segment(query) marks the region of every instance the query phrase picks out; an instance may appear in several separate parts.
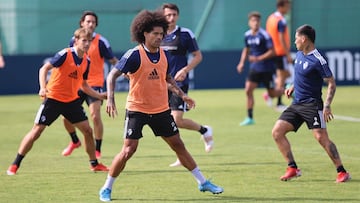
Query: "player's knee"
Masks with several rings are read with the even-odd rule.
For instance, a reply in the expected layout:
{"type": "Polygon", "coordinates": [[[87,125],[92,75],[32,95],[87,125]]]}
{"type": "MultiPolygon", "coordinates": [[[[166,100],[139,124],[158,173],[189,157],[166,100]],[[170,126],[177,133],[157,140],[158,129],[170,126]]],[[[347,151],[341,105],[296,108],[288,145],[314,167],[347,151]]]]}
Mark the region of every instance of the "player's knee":
{"type": "Polygon", "coordinates": [[[102,121],[100,116],[92,116],[92,120],[95,126],[96,125],[98,126],[102,124],[102,121]]]}
{"type": "Polygon", "coordinates": [[[272,136],[275,141],[277,141],[283,137],[284,135],[284,134],[281,130],[276,124],[272,130],[272,136]]]}
{"type": "Polygon", "coordinates": [[[93,131],[91,127],[89,126],[85,128],[84,127],[83,133],[85,137],[90,137],[88,136],[92,137],[93,133],[93,131]]]}
{"type": "Polygon", "coordinates": [[[137,148],[133,146],[128,146],[126,147],[122,150],[121,155],[122,156],[127,160],[131,158],[134,153],[136,152],[137,148]]]}
{"type": "Polygon", "coordinates": [[[184,128],[185,126],[185,122],[183,118],[181,117],[174,117],[174,120],[178,128],[184,128]]]}
{"type": "Polygon", "coordinates": [[[183,151],[181,150],[185,150],[185,146],[181,139],[179,138],[180,139],[173,140],[170,142],[169,143],[170,147],[176,152],[183,151]]]}

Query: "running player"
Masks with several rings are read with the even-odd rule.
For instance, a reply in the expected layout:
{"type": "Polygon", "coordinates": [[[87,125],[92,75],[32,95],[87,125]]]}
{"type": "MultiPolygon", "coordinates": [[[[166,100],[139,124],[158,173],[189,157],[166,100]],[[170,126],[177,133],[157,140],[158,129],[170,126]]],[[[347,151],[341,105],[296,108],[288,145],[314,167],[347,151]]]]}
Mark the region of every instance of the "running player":
{"type": "Polygon", "coordinates": [[[61,114],[80,130],[84,136],[85,145],[90,161],[92,171],[108,171],[107,167],[97,161],[95,154],[95,146],[92,131],[78,96],[78,91],[80,88],[86,93],[97,99],[102,100],[106,98],[106,94],[101,94],[93,90],[86,82],[88,74],[90,61],[86,53],[89,48],[92,39],[90,31],[84,28],[78,28],[74,34],[75,41],[73,48],[66,48],[58,52],[50,61],[45,63],[40,69],[39,74],[39,79],[40,87],[39,94],[44,100],[38,111],[35,119],[35,123],[31,130],[26,134],[21,143],[16,157],[14,161],[7,171],[7,175],[15,175],[24,157],[31,149],[34,143],[40,136],[46,127],[51,125],[61,114]],[[50,78],[48,82],[46,81],[47,73],[52,70],[50,78]]]}
{"type": "Polygon", "coordinates": [[[194,108],[195,102],[182,91],[176,84],[170,73],[169,55],[159,46],[168,28],[168,24],[163,14],[157,11],[153,12],[146,10],[142,10],[134,19],[131,26],[131,33],[132,39],[138,43],[136,47],[127,51],[109,74],[107,78],[107,92],[108,96],[107,105],[107,113],[112,117],[117,116],[117,109],[115,104],[114,91],[116,78],[123,74],[127,74],[130,82],[130,86],[126,104],[126,113],[123,143],[122,150],[114,157],[106,180],[99,192],[99,197],[101,201],[111,201],[111,197],[112,187],[115,180],[125,168],[127,162],[133,155],[136,151],[140,140],[142,137],[142,130],[144,125],[149,125],[155,135],[161,137],[175,153],[185,168],[193,175],[197,182],[199,190],[203,192],[208,191],[214,194],[218,194],[223,192],[223,188],[217,186],[213,184],[205,178],[194,160],[186,148],[180,137],[178,128],[169,108],[168,99],[168,84],[172,86],[172,90],[186,102],[190,108],[194,108]]]}
{"type": "MultiPolygon", "coordinates": [[[[88,77],[87,83],[96,91],[100,93],[104,91],[104,65],[105,59],[109,61],[111,65],[115,65],[118,60],[114,55],[111,48],[110,44],[107,39],[98,33],[95,32],[95,30],[98,25],[98,16],[92,11],[85,11],[82,15],[79,22],[80,26],[89,29],[92,33],[93,40],[88,51],[89,56],[91,61],[91,65],[88,77]]],[[[89,110],[94,129],[96,152],[96,156],[99,160],[101,157],[101,148],[103,137],[104,132],[103,123],[101,117],[101,109],[102,101],[89,95],[88,95],[81,90],[79,90],[79,94],[82,101],[86,101],[87,105],[89,106],[89,110]]],[[[67,147],[63,150],[62,154],[65,156],[71,155],[72,151],[76,148],[80,147],[81,143],[76,133],[75,127],[67,119],[63,119],[64,125],[71,138],[71,141],[67,147]]],[[[70,47],[73,46],[74,38],[70,41],[70,47]]]]}
{"type": "Polygon", "coordinates": [[[281,153],[288,164],[288,167],[285,174],[279,178],[283,181],[286,181],[296,177],[301,176],[301,170],[298,168],[293,155],[290,144],[286,136],[288,132],[292,131],[296,132],[301,126],[305,122],[307,126],[312,132],[314,136],[327,153],[335,166],[337,171],[337,175],[336,182],[345,182],[350,180],[350,175],[344,168],[339,154],[336,145],[330,140],[326,126],[326,122],[333,120],[333,115],[331,109],[331,104],[335,95],[336,85],[335,80],[327,62],[315,47],[315,32],[314,28],[308,25],[303,25],[296,30],[295,39],[295,44],[298,51],[296,55],[294,67],[294,85],[284,91],[289,98],[295,90],[296,92],[291,105],[283,112],[278,120],[275,124],[272,131],[272,135],[281,153]],[[324,102],[322,98],[323,81],[327,82],[327,94],[324,102]]]}
{"type": "Polygon", "coordinates": [[[275,97],[279,96],[283,93],[283,89],[276,89],[273,77],[275,73],[275,67],[272,58],[274,55],[274,50],[272,41],[270,36],[264,29],[260,27],[261,14],[257,11],[249,13],[248,18],[248,24],[250,28],[245,34],[245,46],[242,52],[241,57],[239,63],[237,67],[237,70],[240,74],[243,70],[246,58],[250,61],[250,69],[245,85],[245,91],[247,98],[247,116],[244,121],[240,123],[241,126],[250,125],[254,124],[253,114],[254,102],[254,97],[253,93],[256,87],[261,83],[265,86],[267,90],[267,94],[271,97],[275,97]]]}
{"type": "MultiPolygon", "coordinates": [[[[197,42],[193,33],[190,29],[178,26],[177,22],[179,18],[179,9],[177,5],[170,3],[164,3],[161,8],[169,24],[169,28],[162,42],[161,47],[164,49],[169,51],[171,55],[170,59],[170,64],[173,64],[171,68],[171,75],[176,81],[178,86],[187,94],[189,90],[189,72],[193,70],[202,60],[202,54],[198,46],[197,42]],[[188,53],[193,57],[188,64],[188,53]]],[[[170,91],[169,92],[169,101],[172,114],[178,127],[199,132],[201,135],[204,142],[206,152],[210,152],[213,148],[213,134],[211,126],[202,125],[189,118],[184,118],[184,113],[189,110],[185,102],[178,96],[170,91]]],[[[170,166],[180,166],[181,162],[177,159],[174,163],[170,164],[170,166]]]]}
{"type": "MultiPolygon", "coordinates": [[[[289,0],[277,0],[276,8],[277,6],[277,11],[271,14],[268,18],[266,24],[266,30],[270,35],[274,43],[275,55],[274,59],[276,67],[276,79],[277,89],[283,89],[285,86],[285,81],[290,75],[289,67],[290,68],[289,64],[293,63],[293,60],[290,54],[290,36],[286,20],[284,16],[289,12],[291,4],[289,0]]],[[[282,112],[286,107],[282,102],[282,97],[279,95],[277,103],[277,109],[282,112]]],[[[265,100],[272,100],[265,94],[263,95],[265,100]]]]}

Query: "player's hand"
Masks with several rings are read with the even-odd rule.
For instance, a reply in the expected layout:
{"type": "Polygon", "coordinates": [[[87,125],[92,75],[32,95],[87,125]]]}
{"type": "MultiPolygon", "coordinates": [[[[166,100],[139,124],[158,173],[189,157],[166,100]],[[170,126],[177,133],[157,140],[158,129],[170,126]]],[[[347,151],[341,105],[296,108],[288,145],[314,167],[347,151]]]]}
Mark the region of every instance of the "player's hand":
{"type": "Polygon", "coordinates": [[[284,92],[287,97],[287,98],[291,98],[294,91],[294,87],[292,84],[289,88],[285,89],[285,91],[284,92]]]}
{"type": "Polygon", "coordinates": [[[107,92],[103,92],[99,94],[101,95],[100,99],[105,100],[107,99],[107,92]]]}
{"type": "Polygon", "coordinates": [[[290,54],[287,54],[286,58],[288,63],[291,64],[293,64],[294,63],[292,58],[290,54]]]}
{"type": "Polygon", "coordinates": [[[240,75],[241,74],[243,70],[244,64],[239,63],[237,66],[237,71],[240,75]]]}
{"type": "Polygon", "coordinates": [[[41,90],[40,88],[38,95],[39,95],[41,99],[45,99],[46,97],[46,93],[48,92],[46,88],[42,88],[41,90]]]}
{"type": "Polygon", "coordinates": [[[324,106],[323,111],[323,115],[326,122],[329,122],[334,119],[334,117],[331,111],[331,110],[330,106],[324,106]]]}
{"type": "Polygon", "coordinates": [[[129,75],[124,73],[122,73],[122,76],[128,80],[130,80],[129,75]]]}
{"type": "Polygon", "coordinates": [[[187,72],[186,72],[185,68],[183,68],[177,72],[174,78],[175,81],[183,81],[185,80],[187,76],[187,72]]]}
{"type": "Polygon", "coordinates": [[[191,98],[188,96],[186,95],[182,97],[182,98],[187,105],[189,109],[195,108],[195,101],[191,98]]]}
{"type": "Polygon", "coordinates": [[[260,61],[258,56],[254,56],[252,55],[248,57],[249,62],[254,63],[255,62],[259,62],[260,61]]]}
{"type": "Polygon", "coordinates": [[[109,116],[110,117],[114,118],[118,115],[116,107],[114,100],[114,98],[110,98],[112,99],[108,99],[107,102],[106,107],[106,111],[109,116]]]}

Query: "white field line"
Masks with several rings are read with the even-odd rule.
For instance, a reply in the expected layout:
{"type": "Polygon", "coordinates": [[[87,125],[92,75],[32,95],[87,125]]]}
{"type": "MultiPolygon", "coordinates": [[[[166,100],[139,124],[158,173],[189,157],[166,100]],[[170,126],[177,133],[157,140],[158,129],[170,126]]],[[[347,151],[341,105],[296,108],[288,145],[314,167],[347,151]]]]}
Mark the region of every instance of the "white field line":
{"type": "Polygon", "coordinates": [[[360,118],[353,117],[347,116],[338,115],[334,115],[334,118],[337,119],[347,121],[356,122],[360,122],[360,118]]]}

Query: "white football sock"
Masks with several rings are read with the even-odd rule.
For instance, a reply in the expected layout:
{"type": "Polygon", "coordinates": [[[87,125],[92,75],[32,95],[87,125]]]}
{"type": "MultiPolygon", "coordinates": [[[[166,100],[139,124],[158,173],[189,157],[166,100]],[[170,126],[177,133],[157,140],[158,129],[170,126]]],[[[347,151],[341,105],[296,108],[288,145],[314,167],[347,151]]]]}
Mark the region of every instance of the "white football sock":
{"type": "Polygon", "coordinates": [[[206,182],[206,179],[203,175],[198,167],[197,167],[191,171],[192,174],[198,183],[200,185],[201,185],[206,182]]]}
{"type": "Polygon", "coordinates": [[[103,188],[107,188],[111,190],[112,190],[112,187],[114,182],[116,178],[113,177],[108,174],[107,177],[107,178],[103,187],[103,188]]]}

